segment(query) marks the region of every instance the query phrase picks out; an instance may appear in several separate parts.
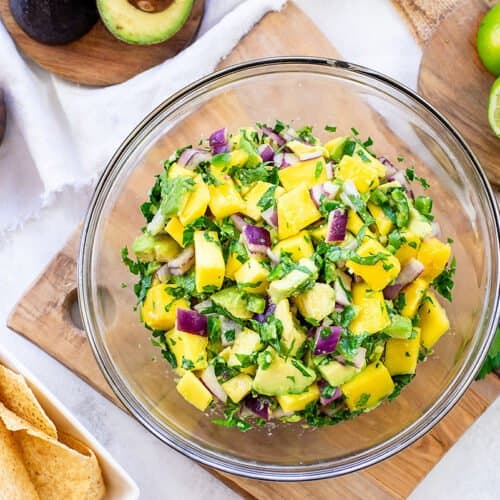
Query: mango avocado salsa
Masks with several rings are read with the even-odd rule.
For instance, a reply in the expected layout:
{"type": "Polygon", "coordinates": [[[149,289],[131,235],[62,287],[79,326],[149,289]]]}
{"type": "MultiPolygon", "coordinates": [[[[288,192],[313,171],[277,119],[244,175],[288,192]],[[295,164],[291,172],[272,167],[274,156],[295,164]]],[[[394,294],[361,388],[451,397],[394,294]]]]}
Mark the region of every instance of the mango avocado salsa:
{"type": "MultiPolygon", "coordinates": [[[[124,247],[121,259],[139,279],[134,288],[142,322],[151,331],[152,341],[176,372],[178,393],[201,412],[212,406],[223,410],[224,416],[212,422],[244,431],[273,419],[313,426],[331,425],[377,407],[382,401],[394,399],[415,375],[417,363],[424,360],[450,325],[437,293],[451,301],[455,260],[451,258],[450,240],[443,242],[432,213],[432,199],[425,195],[415,196],[410,183],[419,182],[426,190],[430,185],[411,168],[396,168],[391,161],[372,152],[373,140],[362,141],[354,128],[350,136],[334,137],[322,144],[308,125],[298,131],[278,120],[272,127],[262,123],[229,135],[226,129],[217,130],[196,146],[179,149],[166,161],[141,209],[147,224],[131,246],[135,261],[124,247]]],[[[335,127],[325,126],[328,135],[335,133],[335,127]]]]}

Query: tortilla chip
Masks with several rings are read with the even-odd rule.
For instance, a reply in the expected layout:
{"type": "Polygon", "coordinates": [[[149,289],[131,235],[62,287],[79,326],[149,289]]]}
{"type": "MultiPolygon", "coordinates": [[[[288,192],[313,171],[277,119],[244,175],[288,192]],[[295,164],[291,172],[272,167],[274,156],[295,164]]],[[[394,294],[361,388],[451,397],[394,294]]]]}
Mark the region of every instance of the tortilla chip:
{"type": "Polygon", "coordinates": [[[39,500],[40,498],[36,491],[24,464],[20,450],[12,435],[0,419],[0,500],[39,500]]]}
{"type": "Polygon", "coordinates": [[[49,436],[57,439],[57,431],[55,425],[49,418],[39,403],[23,377],[0,365],[0,402],[4,404],[7,408],[23,419],[32,424],[33,426],[49,436]]]}

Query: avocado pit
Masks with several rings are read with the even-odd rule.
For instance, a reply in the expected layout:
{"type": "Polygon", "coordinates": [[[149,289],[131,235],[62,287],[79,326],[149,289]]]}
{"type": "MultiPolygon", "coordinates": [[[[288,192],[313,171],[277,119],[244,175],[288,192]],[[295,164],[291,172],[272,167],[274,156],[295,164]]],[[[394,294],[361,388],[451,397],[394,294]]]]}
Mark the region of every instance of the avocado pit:
{"type": "Polygon", "coordinates": [[[173,2],[173,0],[128,0],[129,3],[138,9],[144,12],[149,13],[156,13],[161,12],[167,9],[173,2]]]}

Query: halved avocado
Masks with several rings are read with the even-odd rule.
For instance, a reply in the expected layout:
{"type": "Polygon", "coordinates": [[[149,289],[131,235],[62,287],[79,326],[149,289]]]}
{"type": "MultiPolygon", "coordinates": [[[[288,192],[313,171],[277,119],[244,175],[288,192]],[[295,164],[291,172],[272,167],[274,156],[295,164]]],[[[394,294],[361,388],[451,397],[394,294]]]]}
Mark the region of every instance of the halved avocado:
{"type": "MultiPolygon", "coordinates": [[[[175,0],[166,8],[159,12],[145,12],[131,3],[127,0],[97,0],[98,9],[102,19],[108,30],[117,38],[131,44],[147,45],[160,43],[170,38],[182,28],[189,16],[193,6],[194,0],[175,0]]],[[[134,2],[138,5],[142,4],[134,2]]]]}
{"type": "Polygon", "coordinates": [[[94,0],[9,0],[12,15],[21,28],[32,38],[41,43],[53,45],[64,44],[71,42],[79,38],[89,31],[98,20],[98,14],[94,0]]]}

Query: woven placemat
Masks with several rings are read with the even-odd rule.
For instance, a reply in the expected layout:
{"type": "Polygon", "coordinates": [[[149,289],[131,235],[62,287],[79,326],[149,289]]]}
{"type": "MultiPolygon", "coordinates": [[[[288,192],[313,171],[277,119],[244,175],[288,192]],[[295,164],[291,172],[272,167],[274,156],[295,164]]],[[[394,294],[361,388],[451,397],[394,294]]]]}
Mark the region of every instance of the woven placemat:
{"type": "MultiPolygon", "coordinates": [[[[396,8],[404,17],[419,43],[423,44],[430,39],[438,26],[450,11],[461,2],[466,0],[391,0],[396,8]]],[[[491,6],[499,2],[498,0],[485,0],[485,3],[491,6]]]]}

